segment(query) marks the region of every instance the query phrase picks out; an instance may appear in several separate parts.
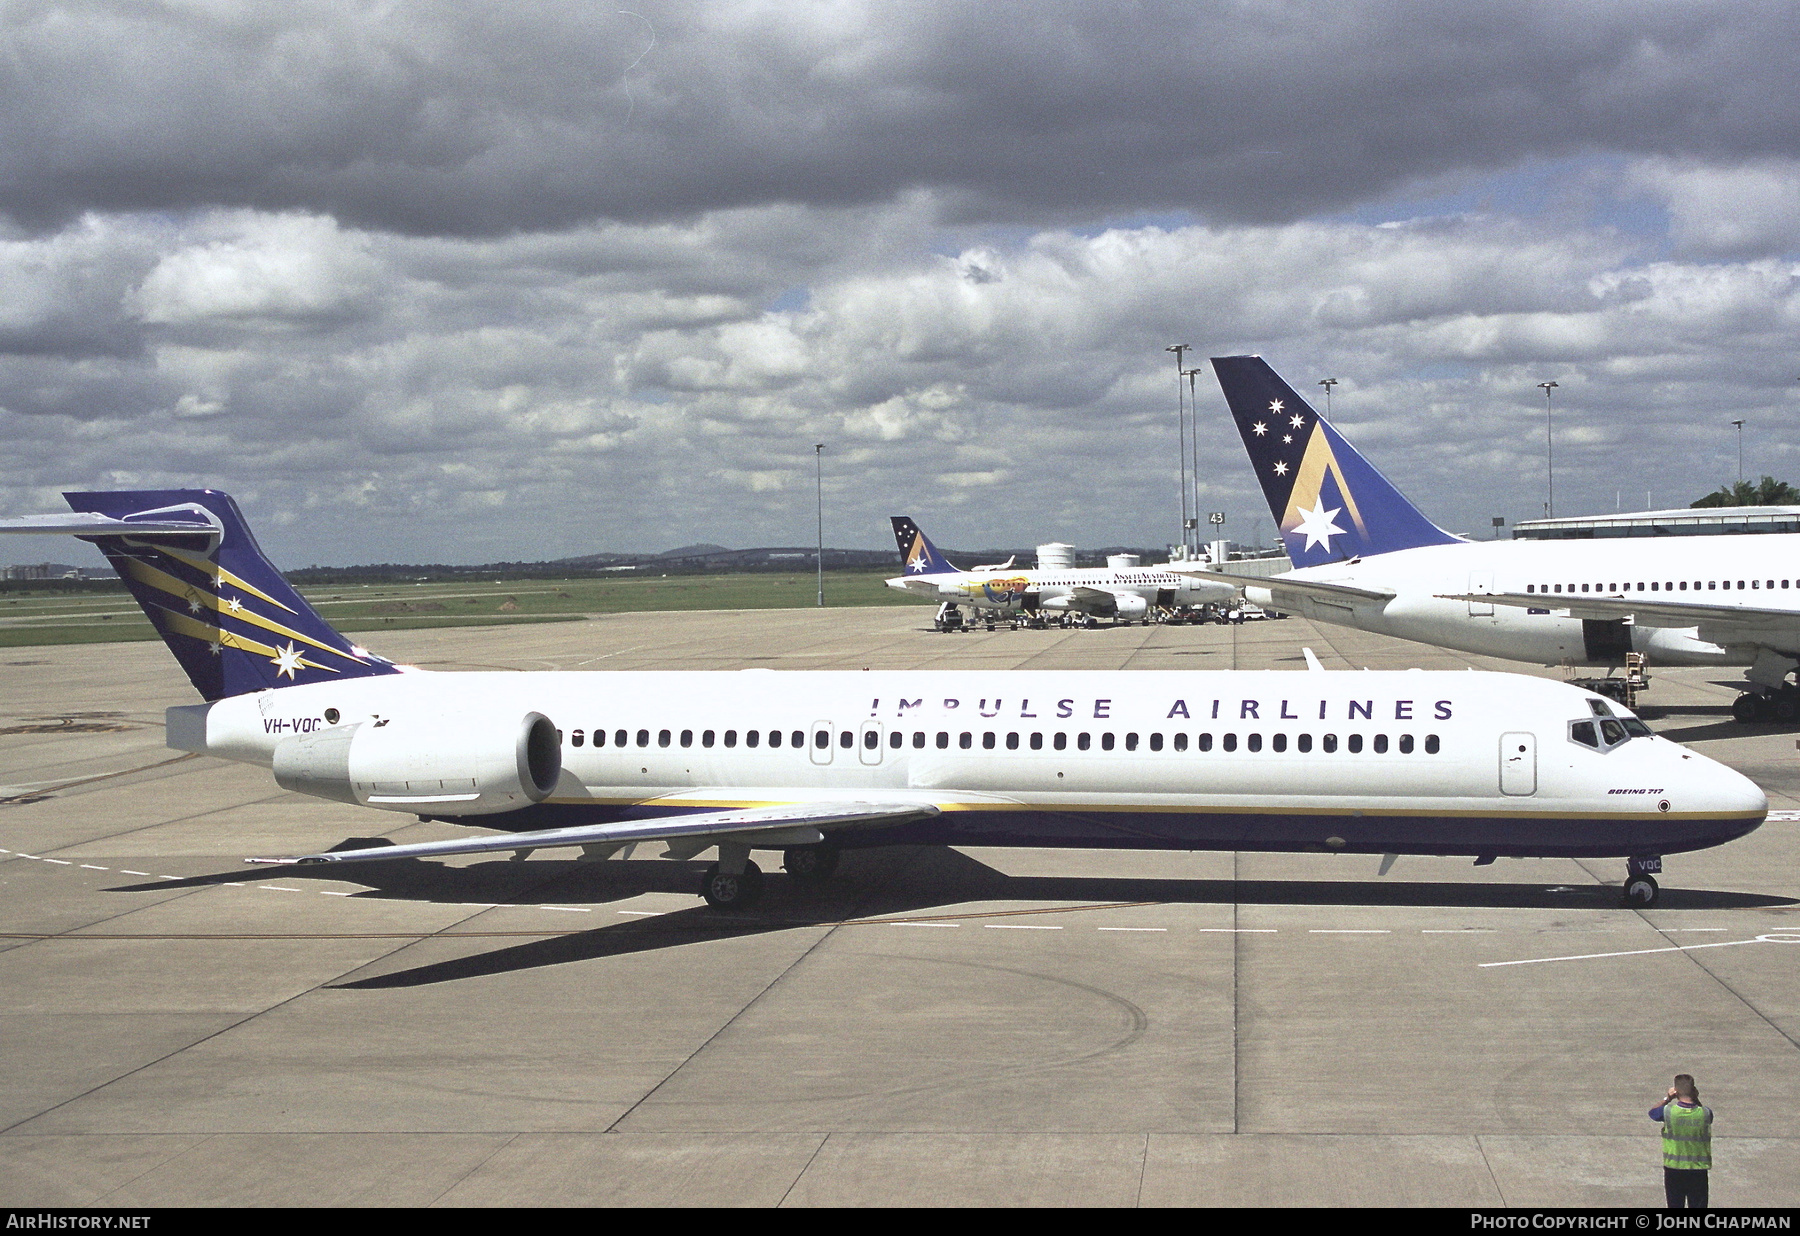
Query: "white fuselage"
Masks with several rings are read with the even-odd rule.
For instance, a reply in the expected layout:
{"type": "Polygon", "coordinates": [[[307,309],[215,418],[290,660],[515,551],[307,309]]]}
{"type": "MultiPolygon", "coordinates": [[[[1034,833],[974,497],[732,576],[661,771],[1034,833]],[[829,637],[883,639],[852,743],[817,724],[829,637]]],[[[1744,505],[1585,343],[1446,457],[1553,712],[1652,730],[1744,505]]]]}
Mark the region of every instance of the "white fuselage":
{"type": "Polygon", "coordinates": [[[535,712],[551,719],[560,733],[561,774],[548,800],[481,821],[499,827],[545,827],[645,808],[692,810],[825,800],[877,793],[883,801],[931,803],[943,813],[932,825],[887,838],[986,844],[1452,853],[1661,853],[1717,843],[1755,827],[1767,809],[1762,791],[1738,774],[1665,740],[1642,736],[1602,752],[1569,739],[1569,723],[1591,719],[1595,695],[1546,680],[1482,673],[749,672],[410,673],[288,688],[170,711],[170,745],[279,768],[279,744],[363,725],[401,756],[417,733],[417,758],[356,786],[352,801],[441,817],[459,816],[442,769],[464,777],[477,760],[433,764],[460,731],[535,712]]]}
{"type": "Polygon", "coordinates": [[[888,578],[887,586],[930,600],[984,609],[1018,611],[1042,610],[1137,617],[1155,605],[1184,606],[1225,603],[1235,597],[1235,588],[1178,574],[1158,566],[1143,567],[1038,570],[959,571],[888,578]]]}
{"type": "MultiPolygon", "coordinates": [[[[1395,592],[1389,601],[1309,598],[1297,612],[1314,619],[1469,652],[1546,665],[1618,665],[1623,656],[1601,655],[1583,621],[1566,613],[1583,595],[1792,609],[1800,620],[1800,536],[1772,534],[1594,540],[1469,542],[1401,550],[1353,561],[1295,570],[1286,577],[1395,592]],[[1547,590],[1542,611],[1443,598],[1442,594],[1479,592],[1524,593],[1547,590]]],[[[1730,633],[1628,624],[1616,633],[1652,665],[1747,665],[1756,659],[1755,647],[1730,643],[1730,633]]],[[[1269,592],[1252,584],[1246,595],[1264,604],[1269,592]]]]}

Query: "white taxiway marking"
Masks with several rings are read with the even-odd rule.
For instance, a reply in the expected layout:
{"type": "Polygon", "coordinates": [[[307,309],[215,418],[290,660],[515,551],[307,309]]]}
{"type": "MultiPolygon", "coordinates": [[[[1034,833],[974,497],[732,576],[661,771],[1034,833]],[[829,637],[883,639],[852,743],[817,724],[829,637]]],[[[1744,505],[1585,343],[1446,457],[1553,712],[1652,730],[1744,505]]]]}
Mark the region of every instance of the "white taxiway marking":
{"type": "Polygon", "coordinates": [[[301,889],[284,886],[258,886],[259,889],[271,891],[298,892],[306,891],[301,889]]]}
{"type": "Polygon", "coordinates": [[[1488,963],[1480,963],[1479,968],[1490,968],[1542,963],[1690,951],[1755,943],[1800,944],[1800,934],[1765,934],[1746,940],[1719,942],[1690,946],[1673,946],[1651,949],[1647,949],[1488,963]]]}
{"type": "Polygon", "coordinates": [[[121,869],[121,873],[131,875],[148,877],[150,873],[125,869],[121,869]]]}
{"type": "Polygon", "coordinates": [[[82,869],[86,869],[100,871],[107,871],[111,869],[100,866],[89,864],[81,864],[82,869]]]}
{"type": "Polygon", "coordinates": [[[1422,929],[1420,934],[1461,934],[1494,933],[1498,929],[1482,928],[1464,928],[1462,929],[1422,929]]]}
{"type": "Polygon", "coordinates": [[[591,912],[589,908],[552,905],[540,905],[536,908],[547,910],[551,910],[571,912],[591,912]]]}
{"type": "Polygon", "coordinates": [[[982,924],[986,929],[1039,930],[1062,930],[1064,927],[1053,925],[1026,925],[1004,924],[982,924]]]}
{"type": "Polygon", "coordinates": [[[1102,931],[1137,932],[1166,932],[1170,929],[1159,927],[1107,927],[1103,926],[1096,929],[1102,931]]]}
{"type": "Polygon", "coordinates": [[[629,916],[660,916],[661,912],[636,911],[622,910],[616,912],[620,915],[629,916]]]}
{"type": "Polygon", "coordinates": [[[1309,929],[1309,934],[1391,934],[1391,929],[1309,929]]]}
{"type": "Polygon", "coordinates": [[[340,897],[351,897],[353,894],[349,892],[340,891],[320,890],[321,895],[340,897]]]}
{"type": "Polygon", "coordinates": [[[886,925],[894,927],[950,928],[959,928],[963,924],[955,923],[929,922],[891,922],[886,925]]]}
{"type": "Polygon", "coordinates": [[[70,861],[47,858],[42,861],[44,861],[59,865],[73,865],[70,861]]]}

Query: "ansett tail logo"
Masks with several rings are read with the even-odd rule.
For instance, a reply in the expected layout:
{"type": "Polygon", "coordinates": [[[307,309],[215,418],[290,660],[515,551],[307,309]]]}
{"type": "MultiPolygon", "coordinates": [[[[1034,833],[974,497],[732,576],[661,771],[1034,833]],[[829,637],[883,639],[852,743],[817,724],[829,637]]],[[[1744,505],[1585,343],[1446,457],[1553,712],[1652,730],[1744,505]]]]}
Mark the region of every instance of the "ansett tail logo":
{"type": "Polygon", "coordinates": [[[1297,536],[1305,538],[1305,550],[1322,547],[1329,551],[1333,537],[1348,535],[1336,518],[1346,512],[1358,531],[1366,540],[1367,529],[1323,424],[1301,412],[1288,412],[1282,399],[1271,400],[1266,417],[1253,422],[1251,430],[1268,452],[1267,464],[1276,478],[1292,478],[1281,526],[1284,537],[1297,536]]]}
{"type": "Polygon", "coordinates": [[[928,556],[925,546],[924,538],[922,533],[915,532],[911,546],[907,553],[905,566],[908,573],[925,573],[928,569],[928,556]]]}

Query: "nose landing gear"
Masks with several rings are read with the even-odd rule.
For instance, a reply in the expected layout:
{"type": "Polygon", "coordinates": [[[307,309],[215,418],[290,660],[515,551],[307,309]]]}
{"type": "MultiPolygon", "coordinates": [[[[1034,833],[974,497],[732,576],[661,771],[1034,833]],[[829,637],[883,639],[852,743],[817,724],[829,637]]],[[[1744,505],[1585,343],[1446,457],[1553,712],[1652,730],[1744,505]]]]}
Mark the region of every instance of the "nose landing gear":
{"type": "Polygon", "coordinates": [[[1638,856],[1628,859],[1627,878],[1624,885],[1622,899],[1624,906],[1634,909],[1646,909],[1655,905],[1659,897],[1659,886],[1652,873],[1662,872],[1661,856],[1638,856]]]}

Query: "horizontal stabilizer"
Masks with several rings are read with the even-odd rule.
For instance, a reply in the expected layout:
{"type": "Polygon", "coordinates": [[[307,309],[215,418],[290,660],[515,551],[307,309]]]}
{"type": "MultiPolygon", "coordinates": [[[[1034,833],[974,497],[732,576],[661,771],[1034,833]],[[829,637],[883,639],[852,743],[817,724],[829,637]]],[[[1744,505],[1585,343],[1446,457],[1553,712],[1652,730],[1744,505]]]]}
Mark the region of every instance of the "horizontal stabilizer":
{"type": "Polygon", "coordinates": [[[223,530],[220,521],[202,508],[196,505],[171,508],[118,518],[94,512],[69,512],[20,517],[0,518],[0,533],[35,534],[61,534],[87,537],[125,535],[135,537],[217,535],[223,530]]]}
{"type": "Polygon", "coordinates": [[[280,865],[355,862],[666,840],[729,837],[754,844],[755,834],[768,833],[771,847],[787,844],[779,833],[800,828],[819,830],[911,821],[940,814],[937,807],[922,803],[894,803],[828,802],[697,814],[679,815],[506,834],[489,834],[443,841],[322,853],[290,858],[249,858],[248,863],[280,865]]]}

